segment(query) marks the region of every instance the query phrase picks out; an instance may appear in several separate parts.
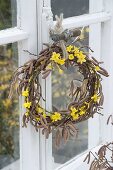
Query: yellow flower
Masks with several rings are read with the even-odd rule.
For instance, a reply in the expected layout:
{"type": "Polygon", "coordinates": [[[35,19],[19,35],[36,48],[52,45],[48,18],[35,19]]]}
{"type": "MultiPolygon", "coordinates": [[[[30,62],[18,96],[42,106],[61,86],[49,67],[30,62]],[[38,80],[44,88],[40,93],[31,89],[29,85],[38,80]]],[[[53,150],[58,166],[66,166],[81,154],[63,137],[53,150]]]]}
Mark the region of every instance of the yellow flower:
{"type": "Polygon", "coordinates": [[[35,120],[40,121],[40,118],[38,117],[35,118],[37,119],[35,120]]]}
{"type": "Polygon", "coordinates": [[[59,59],[60,55],[59,53],[53,52],[50,60],[54,61],[58,61],[56,60],[59,59]]]}
{"type": "Polygon", "coordinates": [[[71,115],[73,119],[73,120],[77,120],[79,117],[79,115],[77,114],[71,114],[71,115]]]}
{"type": "Polygon", "coordinates": [[[69,54],[68,58],[71,60],[75,59],[74,58],[74,55],[73,54],[69,54]]]}
{"type": "Polygon", "coordinates": [[[78,110],[72,106],[70,109],[71,111],[71,113],[70,113],[74,121],[75,120],[79,118],[79,117],[78,113],[77,115],[78,110]]]}
{"type": "Polygon", "coordinates": [[[79,52],[79,48],[78,47],[74,47],[74,51],[73,49],[74,53],[75,57],[79,52]]]}
{"type": "Polygon", "coordinates": [[[93,100],[95,101],[93,102],[98,102],[98,101],[100,98],[101,97],[96,94],[95,94],[90,98],[93,100]]]}
{"type": "Polygon", "coordinates": [[[77,54],[77,59],[78,57],[77,63],[83,64],[81,63],[86,62],[86,58],[85,60],[86,57],[81,51],[78,56],[77,54]]]}
{"type": "Polygon", "coordinates": [[[83,111],[84,110],[86,106],[83,106],[78,110],[83,111]]]}
{"type": "Polygon", "coordinates": [[[39,106],[38,107],[37,105],[36,110],[38,113],[43,113],[44,111],[44,109],[39,106]]]}
{"type": "Polygon", "coordinates": [[[100,71],[100,67],[99,66],[95,66],[95,71],[100,71]]]}
{"type": "Polygon", "coordinates": [[[65,59],[59,59],[57,62],[58,64],[63,65],[65,64],[65,59]]]}
{"type": "Polygon", "coordinates": [[[85,114],[85,110],[81,110],[79,113],[81,116],[85,114]]]}
{"type": "Polygon", "coordinates": [[[70,45],[66,47],[67,52],[71,52],[71,51],[73,47],[74,46],[70,45]]]}
{"type": "Polygon", "coordinates": [[[29,96],[29,92],[30,91],[26,90],[22,92],[22,96],[28,97],[29,96]]]}
{"type": "Polygon", "coordinates": [[[43,117],[46,118],[46,113],[43,113],[43,117]]]}
{"type": "Polygon", "coordinates": [[[70,109],[72,113],[75,113],[79,111],[74,107],[72,106],[70,109]]]}
{"type": "Polygon", "coordinates": [[[25,109],[26,108],[30,108],[31,106],[31,102],[27,102],[25,103],[24,104],[25,109]]]}
{"type": "Polygon", "coordinates": [[[42,114],[44,118],[46,118],[46,114],[44,109],[39,106],[37,106],[36,109],[37,112],[42,114]]]}
{"type": "Polygon", "coordinates": [[[28,110],[25,114],[25,116],[27,116],[28,118],[29,114],[29,112],[28,110]]]}
{"type": "Polygon", "coordinates": [[[59,53],[53,52],[50,60],[51,60],[58,64],[63,65],[65,63],[65,59],[61,59],[61,57],[59,53]]]}
{"type": "Polygon", "coordinates": [[[57,112],[54,112],[53,116],[52,114],[51,117],[52,122],[54,122],[60,120],[61,120],[61,114],[57,112]]]}

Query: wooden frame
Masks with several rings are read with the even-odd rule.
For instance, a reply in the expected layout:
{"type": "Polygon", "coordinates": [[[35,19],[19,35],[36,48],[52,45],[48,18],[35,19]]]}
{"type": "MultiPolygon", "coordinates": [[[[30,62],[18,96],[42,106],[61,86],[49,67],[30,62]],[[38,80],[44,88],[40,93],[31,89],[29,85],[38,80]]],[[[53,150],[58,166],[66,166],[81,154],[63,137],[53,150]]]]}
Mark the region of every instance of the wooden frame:
{"type": "MultiPolygon", "coordinates": [[[[90,1],[90,13],[86,15],[76,16],[78,17],[72,17],[65,19],[64,20],[63,24],[64,28],[72,28],[86,26],[90,25],[90,31],[89,40],[90,46],[94,49],[95,53],[96,54],[92,54],[99,57],[97,59],[102,60],[106,59],[101,57],[103,56],[104,58],[103,52],[104,54],[103,43],[105,46],[105,39],[102,43],[103,31],[102,33],[103,27],[103,25],[107,25],[108,21],[109,22],[111,23],[112,19],[111,10],[106,10],[106,5],[104,1],[105,0],[100,0],[99,2],[91,0],[90,1]],[[98,6],[97,4],[98,2],[98,6]]],[[[103,138],[104,136],[102,132],[103,127],[104,128],[104,132],[107,132],[106,127],[106,123],[104,126],[102,122],[104,121],[105,124],[106,118],[106,113],[105,111],[106,109],[104,109],[104,113],[105,117],[103,117],[103,118],[97,115],[96,115],[94,119],[90,119],[88,124],[89,128],[88,134],[89,132],[88,146],[89,144],[88,148],[92,150],[95,146],[95,151],[99,148],[99,144],[103,142],[103,143],[106,142],[103,138]],[[96,122],[96,127],[95,125],[96,122]]],[[[55,169],[58,170],[65,170],[70,169],[72,170],[79,169],[81,170],[89,167],[83,163],[84,156],[85,158],[85,152],[83,155],[83,153],[81,154],[69,161],[63,165],[62,165],[55,169]]],[[[46,9],[48,9],[46,14],[49,15],[49,11],[51,16],[51,11],[50,2],[47,3],[47,0],[46,1],[46,9]]],[[[47,21],[45,16],[45,21],[44,30],[48,29],[48,25],[51,23],[52,26],[52,22],[48,20],[47,21]]],[[[110,133],[106,133],[106,139],[111,139],[111,128],[109,127],[110,133]]],[[[49,87],[51,86],[51,82],[46,80],[46,86],[49,87]]],[[[47,155],[47,157],[50,157],[50,153],[48,156],[47,153],[50,152],[50,146],[49,149],[45,155],[47,155]]],[[[104,85],[104,90],[106,94],[106,90],[107,86],[104,85]]],[[[106,36],[105,30],[104,28],[104,33],[106,36]]],[[[50,94],[50,90],[49,89],[48,94],[50,94]]],[[[45,165],[47,165],[47,163],[45,160],[45,165]]],[[[49,140],[51,141],[51,136],[49,140]]],[[[48,36],[46,33],[46,37],[48,36]]],[[[54,25],[55,23],[55,22],[53,23],[54,25]]],[[[47,104],[50,105],[50,103],[47,104]]],[[[103,85],[105,82],[104,80],[104,82],[103,85]]],[[[52,158],[52,153],[51,156],[52,158]]],[[[106,104],[105,107],[106,108],[106,104]]]]}

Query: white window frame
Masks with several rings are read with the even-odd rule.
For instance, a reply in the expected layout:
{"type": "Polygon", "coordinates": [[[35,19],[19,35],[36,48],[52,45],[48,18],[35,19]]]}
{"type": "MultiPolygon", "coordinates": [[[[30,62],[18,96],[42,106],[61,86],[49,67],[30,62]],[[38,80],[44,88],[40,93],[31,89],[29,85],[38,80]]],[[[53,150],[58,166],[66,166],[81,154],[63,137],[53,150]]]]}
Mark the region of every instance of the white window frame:
{"type": "MultiPolygon", "coordinates": [[[[97,59],[105,62],[105,66],[110,74],[112,72],[112,68],[113,67],[109,68],[110,63],[112,67],[113,66],[105,56],[109,54],[111,61],[111,55],[110,51],[112,51],[113,47],[111,35],[113,34],[112,27],[113,29],[113,17],[112,12],[113,14],[112,8],[111,8],[113,4],[112,0],[108,0],[106,3],[105,0],[98,0],[100,1],[94,0],[90,0],[90,13],[88,14],[75,17],[71,17],[64,20],[63,24],[64,28],[76,28],[90,25],[89,42],[91,48],[95,51],[92,55],[96,56],[97,59]],[[109,40],[110,37],[110,41],[106,43],[106,40],[109,40]],[[110,26],[108,29],[108,25],[110,26]],[[104,48],[105,46],[106,45],[106,48],[104,48]],[[109,48],[109,53],[108,51],[109,48]]],[[[109,89],[109,93],[106,92],[107,87],[106,80],[104,80],[103,83],[103,87],[105,98],[104,108],[103,112],[104,114],[104,118],[99,115],[95,115],[95,117],[94,118],[89,120],[88,123],[88,149],[94,151],[96,151],[101,145],[101,144],[111,140],[112,138],[112,134],[113,130],[112,126],[106,127],[106,122],[108,115],[108,111],[111,115],[113,111],[111,102],[109,102],[107,106],[106,103],[106,99],[110,98],[112,97],[110,91],[112,88],[109,89]]],[[[51,20],[51,11],[50,0],[45,0],[43,5],[42,24],[44,29],[45,30],[41,33],[44,34],[44,38],[42,38],[42,42],[48,42],[49,38],[48,31],[49,27],[54,24],[51,20]]],[[[55,169],[56,170],[65,170],[72,169],[70,170],[81,169],[88,169],[88,165],[87,167],[83,161],[84,157],[88,151],[86,151],[86,153],[83,153],[79,155],[62,165],[55,169]]],[[[42,161],[43,166],[42,170],[49,170],[48,165],[52,165],[52,147],[51,140],[52,140],[50,136],[49,140],[44,139],[42,140],[45,140],[45,149],[43,145],[42,153],[44,154],[45,152],[45,157],[42,161]],[[49,164],[48,161],[48,157],[50,158],[51,155],[51,159],[49,159],[49,164]],[[48,145],[49,141],[50,140],[49,148],[48,145]]],[[[47,95],[50,100],[47,104],[48,107],[51,108],[51,88],[48,92],[48,90],[51,86],[51,82],[50,77],[46,80],[46,97],[47,95]]],[[[111,88],[112,80],[112,76],[110,75],[111,77],[107,79],[107,84],[109,81],[109,85],[111,88]]]]}
{"type": "MultiPolygon", "coordinates": [[[[112,11],[113,4],[113,0],[90,0],[90,14],[82,15],[77,17],[73,17],[65,19],[63,23],[64,28],[72,28],[86,26],[90,25],[92,33],[90,33],[90,37],[89,39],[91,46],[95,51],[95,55],[105,62],[105,66],[110,74],[110,77],[103,81],[103,88],[105,97],[104,108],[103,112],[105,117],[95,116],[94,119],[89,121],[89,133],[90,137],[89,144],[89,149],[94,147],[92,151],[96,151],[102,143],[109,141],[113,139],[113,129],[110,125],[106,128],[106,120],[109,114],[113,114],[112,102],[112,96],[113,92],[112,88],[113,80],[113,66],[112,62],[113,46],[113,9],[112,11]],[[97,135],[94,131],[98,132],[97,135]],[[96,34],[99,37],[95,37],[96,34]],[[90,42],[94,41],[94,43],[90,42]],[[108,89],[108,91],[105,90],[108,89]]],[[[50,0],[17,0],[18,12],[18,20],[17,27],[8,29],[6,30],[0,31],[0,45],[8,44],[9,43],[18,42],[19,56],[19,65],[21,65],[28,60],[30,56],[22,50],[27,50],[33,53],[37,54],[42,48],[42,44],[49,41],[49,29],[53,24],[50,4],[50,0]]],[[[20,103],[21,112],[20,121],[20,170],[54,170],[56,169],[52,169],[52,135],[47,141],[41,133],[36,133],[33,127],[30,124],[27,129],[23,128],[21,123],[22,119],[22,114],[24,111],[20,103]]],[[[66,170],[70,169],[73,170],[79,169],[82,170],[88,169],[83,160],[88,151],[85,152],[57,168],[56,170],[66,170]]],[[[46,81],[42,80],[43,92],[44,96],[49,99],[45,106],[49,109],[51,109],[51,77],[47,77],[46,81]]]]}

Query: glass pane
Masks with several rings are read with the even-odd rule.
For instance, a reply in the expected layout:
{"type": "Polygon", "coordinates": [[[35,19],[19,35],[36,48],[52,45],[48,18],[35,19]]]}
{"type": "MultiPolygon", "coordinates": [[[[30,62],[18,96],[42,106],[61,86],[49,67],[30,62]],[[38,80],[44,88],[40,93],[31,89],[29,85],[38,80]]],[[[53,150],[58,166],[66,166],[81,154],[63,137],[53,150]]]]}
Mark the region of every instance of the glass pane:
{"type": "Polygon", "coordinates": [[[60,15],[58,14],[62,13],[64,14],[64,18],[75,16],[76,16],[88,13],[89,11],[89,0],[51,0],[51,4],[52,10],[54,16],[56,15],[60,15]]]}
{"type": "Polygon", "coordinates": [[[16,26],[17,24],[17,7],[16,0],[0,0],[0,30],[16,26]]]}
{"type": "MultiPolygon", "coordinates": [[[[52,73],[52,97],[53,105],[61,110],[62,109],[66,109],[67,104],[71,102],[72,100],[69,96],[69,89],[71,80],[74,79],[74,80],[77,85],[77,86],[81,86],[81,82],[83,79],[83,78],[82,74],[77,71],[78,69],[77,65],[76,68],[70,67],[69,68],[69,69],[64,71],[63,76],[58,73],[57,71],[52,73]]],[[[55,135],[54,130],[53,133],[53,149],[54,167],[55,167],[68,161],[73,158],[77,155],[87,150],[88,146],[88,121],[84,121],[84,122],[76,124],[76,125],[79,130],[78,137],[75,139],[74,140],[71,136],[68,141],[67,144],[62,144],[57,150],[54,143],[55,135]]],[[[75,43],[75,46],[81,46],[85,45],[88,46],[89,42],[89,33],[88,35],[89,30],[88,27],[85,27],[83,32],[81,36],[81,41],[75,43]]],[[[89,49],[85,49],[86,51],[89,49]]]]}
{"type": "Polygon", "coordinates": [[[5,170],[7,166],[7,170],[12,170],[11,166],[13,166],[13,169],[19,170],[18,164],[19,154],[19,115],[18,98],[16,94],[14,95],[12,100],[11,101],[8,97],[9,91],[12,75],[15,69],[17,68],[18,64],[18,55],[17,44],[15,43],[13,44],[9,44],[4,46],[0,46],[0,169],[1,169],[5,170]]]}

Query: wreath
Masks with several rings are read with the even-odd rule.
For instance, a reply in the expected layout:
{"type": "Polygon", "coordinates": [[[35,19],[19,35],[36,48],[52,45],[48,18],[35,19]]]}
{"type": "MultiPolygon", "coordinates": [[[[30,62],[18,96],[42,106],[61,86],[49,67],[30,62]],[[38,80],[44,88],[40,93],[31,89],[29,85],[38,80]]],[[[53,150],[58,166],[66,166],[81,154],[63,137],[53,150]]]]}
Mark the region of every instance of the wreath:
{"type": "MultiPolygon", "coordinates": [[[[56,130],[56,145],[59,145],[62,138],[66,142],[70,136],[76,136],[78,131],[78,130],[75,126],[75,124],[83,121],[93,117],[95,113],[101,114],[100,111],[102,108],[104,96],[103,95],[101,82],[102,80],[101,74],[102,75],[107,77],[108,75],[107,71],[100,66],[101,62],[98,62],[95,58],[90,56],[90,52],[85,52],[85,46],[76,46],[71,42],[70,44],[70,40],[73,36],[75,39],[75,41],[79,41],[81,33],[81,31],[77,29],[71,30],[63,30],[62,25],[62,14],[59,19],[57,15],[56,18],[57,22],[53,30],[50,30],[50,35],[53,41],[53,44],[45,44],[47,47],[43,50],[39,54],[37,59],[32,59],[16,70],[14,74],[11,86],[10,97],[11,97],[16,84],[16,88],[18,95],[24,96],[24,102],[23,106],[24,106],[26,110],[23,116],[23,127],[27,127],[28,121],[35,127],[36,131],[42,128],[42,134],[45,134],[47,139],[53,128],[56,130]],[[42,94],[42,88],[39,79],[40,74],[44,80],[47,78],[51,72],[55,71],[59,71],[59,76],[63,76],[64,70],[69,68],[70,66],[74,68],[78,68],[78,72],[80,72],[83,76],[82,85],[79,87],[75,86],[73,79],[70,83],[70,94],[72,98],[72,102],[68,104],[66,110],[60,110],[53,106],[53,110],[47,110],[41,106],[41,100],[44,100],[46,102],[42,94]],[[18,86],[16,83],[18,82],[18,86]]],[[[87,48],[92,51],[88,46],[87,48]]]]}

